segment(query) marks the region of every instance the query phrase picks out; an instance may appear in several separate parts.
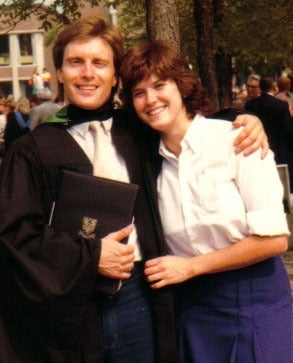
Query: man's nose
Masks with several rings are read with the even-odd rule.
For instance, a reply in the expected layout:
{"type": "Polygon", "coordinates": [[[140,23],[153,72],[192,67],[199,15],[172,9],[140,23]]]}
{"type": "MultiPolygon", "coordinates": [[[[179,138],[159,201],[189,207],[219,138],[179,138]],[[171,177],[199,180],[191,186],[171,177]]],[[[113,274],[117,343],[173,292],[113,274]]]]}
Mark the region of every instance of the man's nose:
{"type": "Polygon", "coordinates": [[[84,63],[82,71],[82,76],[89,78],[91,78],[93,76],[94,72],[93,65],[89,63],[84,63]]]}

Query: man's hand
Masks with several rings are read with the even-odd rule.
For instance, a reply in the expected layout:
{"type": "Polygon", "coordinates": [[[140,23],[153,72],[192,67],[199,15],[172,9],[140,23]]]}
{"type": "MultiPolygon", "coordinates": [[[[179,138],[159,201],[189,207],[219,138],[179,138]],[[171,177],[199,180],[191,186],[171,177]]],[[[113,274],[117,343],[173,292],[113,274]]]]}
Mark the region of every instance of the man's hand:
{"type": "Polygon", "coordinates": [[[123,244],[119,242],[130,234],[133,229],[133,225],[130,225],[116,232],[111,233],[105,237],[101,241],[101,253],[99,262],[98,267],[98,272],[104,276],[116,279],[126,279],[130,277],[134,264],[134,249],[132,245],[123,244]]]}
{"type": "Polygon", "coordinates": [[[236,153],[244,152],[243,153],[246,157],[255,151],[260,148],[262,149],[261,156],[262,160],[266,155],[269,148],[267,137],[262,124],[260,120],[255,116],[247,114],[237,116],[232,126],[237,127],[243,126],[243,129],[235,140],[234,143],[236,153]]]}

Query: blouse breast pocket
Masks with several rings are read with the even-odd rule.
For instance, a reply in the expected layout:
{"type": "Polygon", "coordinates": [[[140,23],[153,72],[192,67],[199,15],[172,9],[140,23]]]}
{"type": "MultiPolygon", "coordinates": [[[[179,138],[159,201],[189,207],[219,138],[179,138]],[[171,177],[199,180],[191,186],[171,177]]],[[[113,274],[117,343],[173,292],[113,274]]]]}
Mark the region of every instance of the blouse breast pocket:
{"type": "Polygon", "coordinates": [[[232,191],[229,187],[230,181],[219,172],[215,173],[207,171],[202,171],[196,175],[196,186],[197,201],[203,209],[208,212],[215,212],[219,211],[223,208],[226,203],[229,203],[229,190],[232,191]]]}

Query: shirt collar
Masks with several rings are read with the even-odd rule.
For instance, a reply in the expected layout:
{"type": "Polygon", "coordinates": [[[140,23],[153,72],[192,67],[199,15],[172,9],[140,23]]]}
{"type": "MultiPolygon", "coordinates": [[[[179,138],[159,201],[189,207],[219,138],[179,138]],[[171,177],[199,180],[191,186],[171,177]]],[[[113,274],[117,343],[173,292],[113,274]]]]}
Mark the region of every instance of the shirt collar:
{"type": "MultiPolygon", "coordinates": [[[[81,137],[85,138],[88,132],[89,132],[90,122],[83,122],[85,123],[76,124],[70,127],[72,129],[76,131],[81,137]]],[[[108,119],[103,121],[99,121],[103,126],[105,133],[105,134],[109,136],[111,132],[111,129],[113,121],[112,117],[108,119]]]]}
{"type": "MultiPolygon", "coordinates": [[[[204,116],[197,114],[192,121],[184,137],[181,142],[182,151],[183,149],[189,148],[194,152],[196,151],[196,147],[197,147],[196,143],[194,141],[195,137],[195,133],[197,132],[198,123],[197,120],[198,120],[204,116]]],[[[165,145],[162,139],[160,140],[159,149],[159,154],[164,157],[164,156],[171,157],[175,157],[175,155],[168,150],[165,145]]]]}

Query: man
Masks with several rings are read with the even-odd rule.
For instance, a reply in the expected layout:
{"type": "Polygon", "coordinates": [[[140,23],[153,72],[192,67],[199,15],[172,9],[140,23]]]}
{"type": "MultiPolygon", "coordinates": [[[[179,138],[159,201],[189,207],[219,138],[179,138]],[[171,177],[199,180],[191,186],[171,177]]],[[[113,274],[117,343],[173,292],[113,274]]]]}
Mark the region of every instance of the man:
{"type": "Polygon", "coordinates": [[[253,74],[253,75],[248,76],[246,84],[247,94],[247,101],[251,99],[253,99],[259,96],[261,91],[260,90],[260,76],[258,75],[253,74]]]}
{"type": "Polygon", "coordinates": [[[260,88],[259,84],[260,80],[260,76],[256,75],[257,74],[253,74],[247,77],[246,86],[243,90],[242,88],[239,93],[235,96],[235,100],[233,102],[234,107],[240,109],[244,109],[246,102],[251,99],[258,97],[260,94],[260,88]]]}
{"type": "Polygon", "coordinates": [[[264,128],[267,134],[270,147],[275,154],[275,159],[277,163],[282,163],[286,162],[282,152],[284,142],[291,150],[293,143],[293,125],[289,110],[288,103],[284,101],[280,100],[275,97],[275,82],[271,76],[262,76],[260,82],[261,95],[247,102],[245,110],[252,112],[260,118],[264,126],[264,128]]]}
{"type": "MultiPolygon", "coordinates": [[[[70,25],[59,34],[53,50],[53,56],[59,82],[63,85],[65,100],[68,106],[62,109],[51,119],[14,144],[8,151],[1,168],[0,179],[0,219],[1,297],[0,350],[1,362],[50,363],[68,362],[72,363],[113,362],[126,363],[179,362],[175,341],[171,295],[168,289],[158,292],[151,292],[143,275],[143,261],[166,253],[162,231],[155,198],[150,197],[154,192],[144,177],[154,178],[153,168],[146,155],[142,155],[132,130],[128,126],[130,117],[120,110],[113,110],[112,102],[119,78],[119,67],[123,51],[122,39],[116,29],[101,18],[94,17],[81,20],[70,25]],[[58,176],[61,169],[70,169],[86,174],[93,174],[94,152],[93,132],[90,125],[92,121],[100,121],[106,150],[99,158],[99,163],[109,167],[107,177],[139,184],[139,190],[134,215],[134,227],[129,226],[112,233],[101,240],[78,237],[73,239],[59,229],[47,225],[58,182],[58,176]],[[113,296],[104,295],[95,280],[98,275],[123,280],[121,289],[113,296]],[[127,246],[118,242],[128,236],[129,240],[127,246]]],[[[237,142],[245,139],[246,130],[237,142]]],[[[258,147],[258,139],[254,143],[253,147],[258,147]]],[[[251,143],[246,139],[244,145],[251,143]]]]}
{"type": "Polygon", "coordinates": [[[261,95],[247,102],[247,103],[244,109],[253,113],[261,119],[268,137],[269,144],[275,155],[276,164],[281,164],[283,163],[288,164],[290,179],[290,187],[293,191],[293,164],[292,160],[293,140],[293,125],[288,103],[284,101],[277,99],[275,95],[276,86],[273,78],[269,76],[263,76],[260,81],[261,95]]]}

